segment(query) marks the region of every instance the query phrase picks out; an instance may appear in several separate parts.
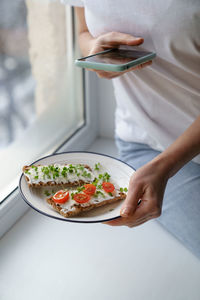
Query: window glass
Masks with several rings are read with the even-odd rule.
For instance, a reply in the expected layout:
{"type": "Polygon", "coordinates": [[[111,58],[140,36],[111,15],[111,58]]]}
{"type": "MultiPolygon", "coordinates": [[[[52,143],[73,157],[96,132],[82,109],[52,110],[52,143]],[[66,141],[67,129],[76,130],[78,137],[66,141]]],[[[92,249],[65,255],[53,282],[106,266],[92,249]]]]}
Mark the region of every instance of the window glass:
{"type": "Polygon", "coordinates": [[[82,70],[74,67],[74,57],[78,52],[74,37],[75,31],[74,16],[72,8],[66,7],[58,1],[39,0],[0,0],[0,7],[0,155],[1,175],[0,186],[1,190],[0,197],[0,203],[17,185],[23,165],[28,164],[37,159],[54,151],[79,128],[84,124],[84,108],[83,75],[82,70]]]}
{"type": "Polygon", "coordinates": [[[1,0],[0,5],[0,100],[0,149],[5,148],[22,134],[23,130],[29,126],[33,121],[35,117],[35,107],[34,98],[35,84],[34,79],[31,73],[31,67],[28,54],[29,50],[29,46],[27,30],[26,17],[27,12],[24,1],[13,1],[1,0]]]}

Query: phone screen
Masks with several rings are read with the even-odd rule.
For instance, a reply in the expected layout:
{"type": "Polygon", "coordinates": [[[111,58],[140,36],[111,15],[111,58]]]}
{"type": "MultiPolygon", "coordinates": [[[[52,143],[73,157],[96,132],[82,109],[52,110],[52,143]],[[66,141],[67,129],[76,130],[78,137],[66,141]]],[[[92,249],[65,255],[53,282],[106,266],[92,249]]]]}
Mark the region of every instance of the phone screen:
{"type": "Polygon", "coordinates": [[[151,52],[143,51],[132,50],[120,49],[112,49],[107,52],[92,56],[91,57],[83,58],[80,60],[85,61],[98,63],[113,64],[118,64],[118,65],[127,63],[131,61],[133,61],[137,59],[145,56],[151,54],[151,52]]]}

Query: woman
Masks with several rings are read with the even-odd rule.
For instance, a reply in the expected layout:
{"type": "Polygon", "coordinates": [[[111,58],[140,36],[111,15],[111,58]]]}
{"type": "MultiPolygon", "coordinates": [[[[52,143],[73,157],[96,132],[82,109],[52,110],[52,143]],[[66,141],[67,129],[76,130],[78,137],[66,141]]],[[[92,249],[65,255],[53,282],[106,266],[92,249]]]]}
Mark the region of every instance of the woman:
{"type": "Polygon", "coordinates": [[[79,23],[79,41],[83,56],[90,55],[109,48],[117,47],[121,45],[138,46],[143,49],[156,52],[157,56],[152,63],[147,63],[123,73],[116,73],[100,71],[95,71],[99,77],[110,79],[114,77],[113,82],[117,104],[116,115],[116,140],[121,159],[127,162],[137,169],[130,180],[128,194],[121,211],[121,218],[106,223],[113,226],[124,225],[131,227],[139,225],[151,219],[155,218],[200,258],[200,155],[200,92],[200,20],[200,4],[199,0],[188,1],[184,0],[151,1],[129,0],[125,1],[115,0],[66,0],[63,2],[75,5],[79,23]],[[139,206],[137,204],[140,199],[142,200],[139,206]]]}

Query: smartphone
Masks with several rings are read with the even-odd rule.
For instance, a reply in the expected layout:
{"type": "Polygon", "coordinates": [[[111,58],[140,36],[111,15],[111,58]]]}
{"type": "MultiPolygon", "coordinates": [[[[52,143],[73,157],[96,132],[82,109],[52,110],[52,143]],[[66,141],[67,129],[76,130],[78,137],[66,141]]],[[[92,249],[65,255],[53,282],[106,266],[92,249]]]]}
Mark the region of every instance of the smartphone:
{"type": "Polygon", "coordinates": [[[86,57],[80,58],[75,60],[75,65],[84,68],[99,70],[109,71],[116,72],[122,72],[130,68],[152,60],[156,55],[156,53],[135,49],[130,49],[115,48],[113,49],[109,49],[86,57]]]}

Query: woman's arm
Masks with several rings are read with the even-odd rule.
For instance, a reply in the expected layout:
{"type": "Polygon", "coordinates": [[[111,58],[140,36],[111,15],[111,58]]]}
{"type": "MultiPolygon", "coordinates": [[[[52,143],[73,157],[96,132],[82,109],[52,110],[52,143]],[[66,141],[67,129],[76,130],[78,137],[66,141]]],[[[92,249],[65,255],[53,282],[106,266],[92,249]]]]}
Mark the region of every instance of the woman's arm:
{"type": "Polygon", "coordinates": [[[93,41],[94,39],[89,32],[88,29],[85,19],[84,10],[84,8],[80,7],[76,7],[75,10],[78,20],[78,27],[79,43],[82,55],[84,56],[88,56],[93,46],[93,41]]]}
{"type": "Polygon", "coordinates": [[[174,175],[188,162],[198,154],[200,153],[200,115],[192,124],[173,144],[151,161],[136,171],[131,178],[129,185],[129,189],[127,197],[123,204],[121,212],[122,218],[107,222],[107,224],[115,226],[124,225],[131,227],[139,225],[153,218],[160,216],[162,208],[162,203],[165,189],[168,179],[174,175]],[[139,199],[142,199],[141,204],[138,206],[139,199]]]}
{"type": "MultiPolygon", "coordinates": [[[[116,48],[122,45],[136,46],[143,43],[143,39],[140,37],[135,37],[131,35],[123,33],[117,32],[109,32],[99,36],[95,38],[89,33],[85,18],[84,12],[84,8],[75,7],[75,9],[78,20],[78,25],[79,43],[81,51],[83,56],[88,56],[105,50],[111,48],[116,48]]],[[[108,72],[96,70],[89,70],[95,72],[100,77],[109,79],[117,77],[122,75],[127,72],[137,69],[141,69],[152,64],[151,60],[138,66],[131,68],[126,71],[122,72],[108,72]]]]}
{"type": "Polygon", "coordinates": [[[155,158],[155,162],[160,163],[158,164],[163,165],[163,167],[168,175],[168,177],[170,177],[177,173],[178,170],[197,155],[200,153],[200,115],[185,132],[170,146],[162,153],[157,157],[155,158]]]}

